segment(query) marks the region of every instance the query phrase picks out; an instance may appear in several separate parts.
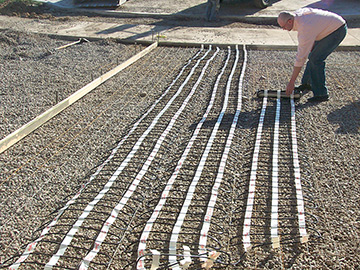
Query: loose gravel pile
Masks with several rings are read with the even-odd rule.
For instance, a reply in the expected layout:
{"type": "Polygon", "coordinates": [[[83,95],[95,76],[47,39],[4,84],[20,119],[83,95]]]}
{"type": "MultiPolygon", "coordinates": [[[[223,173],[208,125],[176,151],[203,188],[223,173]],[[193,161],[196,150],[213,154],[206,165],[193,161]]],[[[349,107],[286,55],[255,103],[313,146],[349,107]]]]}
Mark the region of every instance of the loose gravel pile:
{"type": "MultiPolygon", "coordinates": [[[[114,78],[104,84],[21,141],[0,155],[1,224],[0,263],[22,252],[25,245],[36,236],[53,216],[53,212],[62,207],[88,179],[95,167],[108,157],[113,148],[132,126],[165,90],[187,61],[197,53],[198,48],[169,48],[161,47],[114,78]]],[[[331,100],[320,104],[307,103],[308,94],[297,102],[296,114],[299,148],[303,178],[311,187],[306,194],[312,199],[307,205],[307,211],[318,218],[318,222],[312,225],[312,234],[322,236],[309,243],[273,250],[267,246],[255,248],[246,254],[241,265],[251,269],[263,268],[268,269],[292,268],[297,269],[356,269],[360,263],[360,201],[359,197],[360,155],[360,95],[358,89],[360,57],[358,52],[334,52],[327,61],[328,84],[331,100]]],[[[70,42],[33,34],[2,31],[0,35],[1,78],[0,83],[1,113],[1,139],[89,82],[141,50],[141,46],[125,45],[108,40],[85,43],[59,50],[55,49],[70,42]]],[[[250,51],[243,92],[243,120],[234,142],[240,155],[232,157],[238,170],[233,172],[235,177],[247,175],[262,101],[254,96],[257,89],[277,90],[285,87],[293,62],[295,51],[250,51]]],[[[193,131],[189,125],[199,122],[209,98],[208,88],[204,85],[192,115],[179,130],[179,134],[193,131]]],[[[186,138],[179,137],[169,149],[175,153],[162,159],[168,168],[172,168],[178,157],[176,150],[183,149],[186,138]]],[[[223,49],[219,58],[213,65],[207,84],[212,85],[225,56],[223,49]]],[[[158,176],[168,177],[169,172],[159,170],[158,176]]],[[[217,224],[225,228],[230,227],[225,218],[224,224],[217,224]]],[[[129,250],[127,257],[133,257],[135,250],[129,250]]],[[[106,216],[99,214],[98,218],[105,220],[106,216]]],[[[244,187],[248,180],[242,176],[244,187]]],[[[231,228],[233,234],[237,233],[237,228],[231,228]]],[[[161,188],[165,183],[157,183],[161,188]]],[[[153,193],[159,195],[160,189],[153,193]]]]}

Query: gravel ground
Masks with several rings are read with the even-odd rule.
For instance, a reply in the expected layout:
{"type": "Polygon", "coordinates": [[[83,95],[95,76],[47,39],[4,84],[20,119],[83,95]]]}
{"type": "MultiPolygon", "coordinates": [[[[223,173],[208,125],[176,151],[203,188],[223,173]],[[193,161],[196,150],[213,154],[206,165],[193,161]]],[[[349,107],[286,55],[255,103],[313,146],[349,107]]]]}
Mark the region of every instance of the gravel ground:
{"type": "MultiPolygon", "coordinates": [[[[193,48],[159,48],[150,55],[98,88],[23,140],[0,155],[1,195],[1,220],[0,263],[22,251],[24,246],[38,234],[39,227],[53,218],[52,212],[61,207],[76,193],[98,164],[105,160],[118,141],[126,134],[132,125],[163,92],[178,73],[181,68],[199,49],[193,48]]],[[[314,209],[309,201],[306,210],[318,218],[317,224],[311,226],[323,237],[307,244],[275,250],[264,247],[253,248],[243,259],[242,265],[248,269],[358,269],[360,262],[360,209],[359,188],[360,96],[358,89],[360,57],[358,52],[338,52],[332,53],[327,62],[328,86],[332,100],[318,104],[306,103],[309,93],[296,104],[297,131],[302,173],[305,182],[313,186],[306,192],[318,207],[314,209]]],[[[3,31],[0,35],[1,78],[0,83],[1,113],[1,139],[5,136],[55,104],[103,73],[143,49],[139,46],[120,44],[112,40],[85,43],[62,50],[54,50],[69,41],[34,34],[3,31]]],[[[232,175],[245,175],[249,166],[258,117],[262,102],[253,96],[258,88],[276,90],[285,86],[295,51],[250,51],[244,86],[243,111],[244,118],[234,142],[243,154],[237,158],[231,157],[237,169],[232,175]]],[[[186,131],[189,123],[195,123],[209,98],[206,86],[193,111],[197,118],[184,121],[184,138],[179,138],[178,146],[169,149],[180,151],[189,135],[186,131]]],[[[174,154],[162,160],[167,160],[167,168],[171,168],[178,155],[174,154]]],[[[221,63],[220,59],[212,65],[213,75],[217,73],[221,63]]],[[[232,227],[229,234],[237,235],[237,230],[232,227]]],[[[124,257],[133,256],[132,252],[126,254],[122,251],[124,257]]],[[[222,226],[228,228],[226,221],[222,226]]],[[[214,78],[207,83],[213,84],[214,78]]]]}
{"type": "MultiPolygon", "coordinates": [[[[359,93],[355,84],[359,76],[355,71],[358,65],[356,62],[359,56],[358,52],[335,52],[328,58],[327,67],[327,80],[331,101],[315,105],[306,102],[306,98],[302,98],[297,105],[297,122],[299,146],[300,152],[307,158],[302,169],[304,177],[313,184],[313,197],[319,206],[315,213],[319,218],[319,222],[316,227],[323,237],[322,242],[317,245],[308,247],[304,255],[299,254],[302,261],[308,265],[302,267],[308,269],[312,267],[316,269],[357,269],[359,265],[359,218],[360,212],[358,204],[359,200],[359,184],[357,180],[359,173],[359,130],[360,126],[359,117],[359,93]]],[[[249,57],[250,61],[248,72],[249,80],[248,84],[255,88],[263,89],[267,88],[276,89],[283,86],[286,81],[286,72],[289,68],[289,62],[294,53],[278,53],[254,52],[249,57]],[[262,80],[257,80],[262,76],[264,76],[262,80]]]]}
{"type": "Polygon", "coordinates": [[[17,129],[70,95],[85,85],[129,58],[141,50],[141,46],[127,46],[106,40],[76,45],[69,49],[56,49],[73,41],[59,40],[48,37],[28,34],[3,31],[0,39],[1,45],[2,67],[1,79],[2,110],[1,115],[4,120],[0,125],[0,138],[4,137],[17,129]],[[18,99],[21,94],[22,100],[18,99]]]}

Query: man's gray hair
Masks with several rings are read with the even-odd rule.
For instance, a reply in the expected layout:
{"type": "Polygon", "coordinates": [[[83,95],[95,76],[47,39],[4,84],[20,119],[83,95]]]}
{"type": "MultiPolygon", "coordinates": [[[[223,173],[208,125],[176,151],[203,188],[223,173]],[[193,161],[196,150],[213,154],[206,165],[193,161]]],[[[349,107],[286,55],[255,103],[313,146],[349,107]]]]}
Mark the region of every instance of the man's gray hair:
{"type": "Polygon", "coordinates": [[[278,16],[278,22],[280,21],[284,23],[288,21],[289,19],[293,19],[295,15],[294,13],[286,11],[282,11],[284,12],[280,12],[278,16]]]}

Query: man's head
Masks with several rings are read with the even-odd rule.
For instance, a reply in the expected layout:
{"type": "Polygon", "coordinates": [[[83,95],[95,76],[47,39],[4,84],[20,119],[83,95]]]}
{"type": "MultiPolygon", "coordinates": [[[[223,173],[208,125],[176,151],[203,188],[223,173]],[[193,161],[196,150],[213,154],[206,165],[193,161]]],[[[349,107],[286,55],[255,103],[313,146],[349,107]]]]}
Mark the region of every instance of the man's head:
{"type": "Polygon", "coordinates": [[[279,13],[277,21],[279,25],[282,29],[290,31],[293,29],[294,21],[294,14],[290,12],[285,11],[283,12],[279,13]]]}

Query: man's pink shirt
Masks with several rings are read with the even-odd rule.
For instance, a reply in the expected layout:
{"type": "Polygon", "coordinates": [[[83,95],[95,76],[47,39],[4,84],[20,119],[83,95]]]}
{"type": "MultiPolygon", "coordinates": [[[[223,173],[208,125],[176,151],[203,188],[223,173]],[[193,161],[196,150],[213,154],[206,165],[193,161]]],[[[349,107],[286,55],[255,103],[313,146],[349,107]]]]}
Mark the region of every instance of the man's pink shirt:
{"type": "Polygon", "coordinates": [[[295,11],[294,25],[292,30],[298,32],[298,49],[294,66],[299,67],[303,66],[306,60],[314,45],[315,41],[319,41],[335,31],[343,25],[345,24],[345,20],[340,16],[334,13],[323,10],[317,9],[307,8],[303,8],[295,11]]]}

